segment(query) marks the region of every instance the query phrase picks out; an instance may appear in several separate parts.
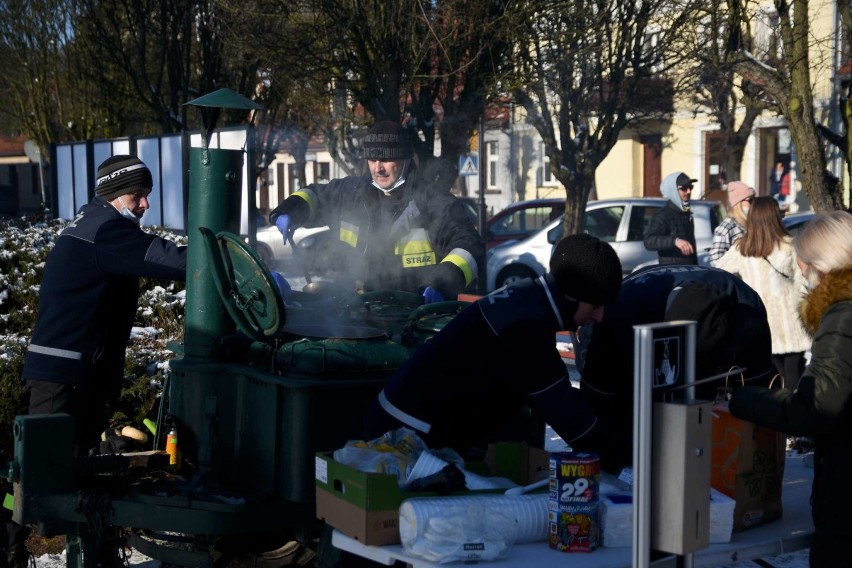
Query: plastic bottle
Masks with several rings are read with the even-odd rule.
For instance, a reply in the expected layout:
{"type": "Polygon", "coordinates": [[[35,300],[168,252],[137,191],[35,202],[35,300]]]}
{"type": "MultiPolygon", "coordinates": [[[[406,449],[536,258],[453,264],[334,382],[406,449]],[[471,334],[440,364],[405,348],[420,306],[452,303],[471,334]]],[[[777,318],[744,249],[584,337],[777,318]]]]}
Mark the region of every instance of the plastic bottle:
{"type": "Polygon", "coordinates": [[[177,433],[176,428],[172,427],[169,431],[167,436],[166,451],[169,456],[169,464],[172,466],[179,467],[179,455],[177,433]]]}

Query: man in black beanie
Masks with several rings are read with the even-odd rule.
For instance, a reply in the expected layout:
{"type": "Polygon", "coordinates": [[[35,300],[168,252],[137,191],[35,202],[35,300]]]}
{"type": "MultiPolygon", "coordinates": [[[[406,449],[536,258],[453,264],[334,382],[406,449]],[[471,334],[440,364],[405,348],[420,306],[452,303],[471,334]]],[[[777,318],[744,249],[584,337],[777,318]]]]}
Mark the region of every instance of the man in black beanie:
{"type": "Polygon", "coordinates": [[[153,184],[151,172],[140,159],[129,155],[116,155],[104,161],[97,170],[94,198],[78,212],[75,218],[60,234],[47,260],[40,289],[37,321],[26,355],[22,376],[29,391],[29,414],[69,413],[75,420],[76,441],[80,452],[98,446],[101,432],[108,426],[108,403],[118,395],[124,373],[125,351],[137,310],[140,277],[185,281],[186,248],[142,230],[139,226],[140,219],[149,206],[148,200],[153,184]]]}
{"type": "Polygon", "coordinates": [[[369,171],[362,176],[351,176],[325,183],[313,183],[293,193],[270,213],[270,222],[278,227],[286,239],[296,227],[329,225],[333,238],[344,252],[343,265],[335,268],[356,282],[360,290],[400,290],[422,294],[425,303],[455,299],[460,292],[471,289],[485,254],[484,242],[469,218],[462,203],[446,190],[436,190],[418,178],[409,134],[399,123],[381,120],[371,128],[362,144],[369,171]]]}
{"type": "MultiPolygon", "coordinates": [[[[576,450],[599,451],[605,468],[610,453],[617,449],[608,441],[614,437],[597,418],[591,406],[570,382],[565,365],[556,347],[556,333],[601,320],[605,306],[615,301],[619,293],[622,276],[620,260],[610,245],[586,234],[565,237],[557,245],[550,262],[550,272],[535,279],[526,279],[494,291],[465,309],[418,349],[390,379],[368,411],[364,439],[372,439],[386,432],[403,426],[414,429],[431,448],[451,447],[462,453],[498,439],[497,434],[527,406],[576,450]]],[[[543,445],[543,429],[541,439],[532,441],[543,445]]]]}
{"type": "MultiPolygon", "coordinates": [[[[99,446],[101,433],[108,426],[110,403],[117,398],[124,374],[125,354],[138,303],[140,277],[185,281],[186,247],[143,231],[138,224],[149,206],[148,198],[153,186],[151,171],[136,156],[116,155],[105,160],[97,170],[94,197],[61,232],[46,262],[40,289],[37,322],[25,357],[22,378],[29,392],[29,414],[67,413],[74,419],[76,450],[82,453],[99,446]]],[[[112,527],[99,533],[96,566],[111,568],[123,565],[117,553],[121,541],[118,529],[112,527]]],[[[7,523],[9,563],[24,568],[27,555],[21,553],[26,533],[11,531],[7,523]]]]}

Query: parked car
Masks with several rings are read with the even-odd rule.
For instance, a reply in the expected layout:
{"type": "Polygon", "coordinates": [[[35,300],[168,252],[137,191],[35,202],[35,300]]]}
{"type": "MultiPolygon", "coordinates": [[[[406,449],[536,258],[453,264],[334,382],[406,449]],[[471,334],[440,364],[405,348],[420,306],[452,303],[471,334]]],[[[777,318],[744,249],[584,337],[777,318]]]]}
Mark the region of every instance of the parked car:
{"type": "Polygon", "coordinates": [[[561,217],[564,213],[566,200],[562,198],[547,198],[541,199],[527,200],[513,203],[491,216],[486,223],[486,244],[487,250],[511,240],[520,240],[529,236],[554,220],[561,217]]]}
{"type": "MultiPolygon", "coordinates": [[[[623,272],[626,276],[638,266],[657,262],[657,252],[647,250],[643,243],[645,229],[655,213],[667,203],[663,198],[626,198],[591,201],[586,205],[585,232],[599,238],[612,245],[621,260],[623,272]]],[[[489,292],[522,278],[539,276],[547,271],[553,246],[564,235],[561,215],[525,239],[505,243],[488,251],[486,287],[489,292]]],[[[691,201],[691,207],[694,217],[697,247],[705,258],[712,240],[713,231],[725,216],[725,210],[719,201],[691,201]]]]}
{"type": "MultiPolygon", "coordinates": [[[[323,274],[335,266],[335,261],[329,256],[338,244],[334,241],[327,225],[317,227],[299,227],[293,233],[293,241],[297,248],[296,255],[306,262],[300,262],[300,269],[319,275],[323,274]]],[[[281,269],[283,264],[294,259],[293,250],[289,243],[285,243],[283,236],[275,226],[269,224],[263,219],[259,219],[258,224],[255,250],[267,266],[273,269],[281,269]]],[[[248,244],[248,237],[244,235],[244,239],[248,244]]]]}
{"type": "Polygon", "coordinates": [[[815,212],[811,211],[802,212],[785,215],[782,219],[782,223],[791,235],[795,235],[804,225],[814,217],[815,212]]]}

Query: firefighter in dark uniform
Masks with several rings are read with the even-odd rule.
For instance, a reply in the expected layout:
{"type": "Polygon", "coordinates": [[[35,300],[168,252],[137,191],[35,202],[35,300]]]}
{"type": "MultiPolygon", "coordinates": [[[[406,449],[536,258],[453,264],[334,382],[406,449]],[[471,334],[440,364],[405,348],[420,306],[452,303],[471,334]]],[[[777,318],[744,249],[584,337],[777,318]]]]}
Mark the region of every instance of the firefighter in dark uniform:
{"type": "Polygon", "coordinates": [[[463,204],[448,191],[432,189],[418,177],[408,133],[397,122],[383,121],[373,126],[363,142],[364,156],[368,161],[369,173],[310,185],[292,194],[270,213],[270,222],[276,225],[285,237],[296,227],[328,225],[346,252],[346,273],[364,290],[400,290],[422,294],[427,302],[450,300],[469,287],[477,276],[479,264],[484,260],[484,242],[466,213],[463,204]]]}
{"type": "Polygon", "coordinates": [[[595,414],[579,390],[571,385],[566,366],[556,347],[556,333],[601,320],[606,306],[618,297],[622,276],[620,261],[611,246],[587,234],[565,237],[557,245],[550,262],[550,272],[535,279],[526,279],[495,291],[469,306],[417,350],[391,378],[371,406],[366,419],[365,437],[370,440],[398,427],[412,428],[431,448],[452,447],[464,455],[469,449],[483,447],[526,405],[576,450],[593,450],[600,453],[602,466],[606,468],[611,445],[608,441],[613,436],[595,414]]]}

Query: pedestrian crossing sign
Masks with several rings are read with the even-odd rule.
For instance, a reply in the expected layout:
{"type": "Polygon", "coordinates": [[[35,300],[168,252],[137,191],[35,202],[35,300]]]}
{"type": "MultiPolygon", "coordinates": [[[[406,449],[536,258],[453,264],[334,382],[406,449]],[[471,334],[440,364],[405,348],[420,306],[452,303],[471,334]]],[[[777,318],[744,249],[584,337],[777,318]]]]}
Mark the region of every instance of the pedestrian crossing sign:
{"type": "Polygon", "coordinates": [[[477,156],[473,155],[466,156],[461,156],[459,160],[459,175],[466,176],[470,176],[477,175],[478,171],[477,156]]]}

